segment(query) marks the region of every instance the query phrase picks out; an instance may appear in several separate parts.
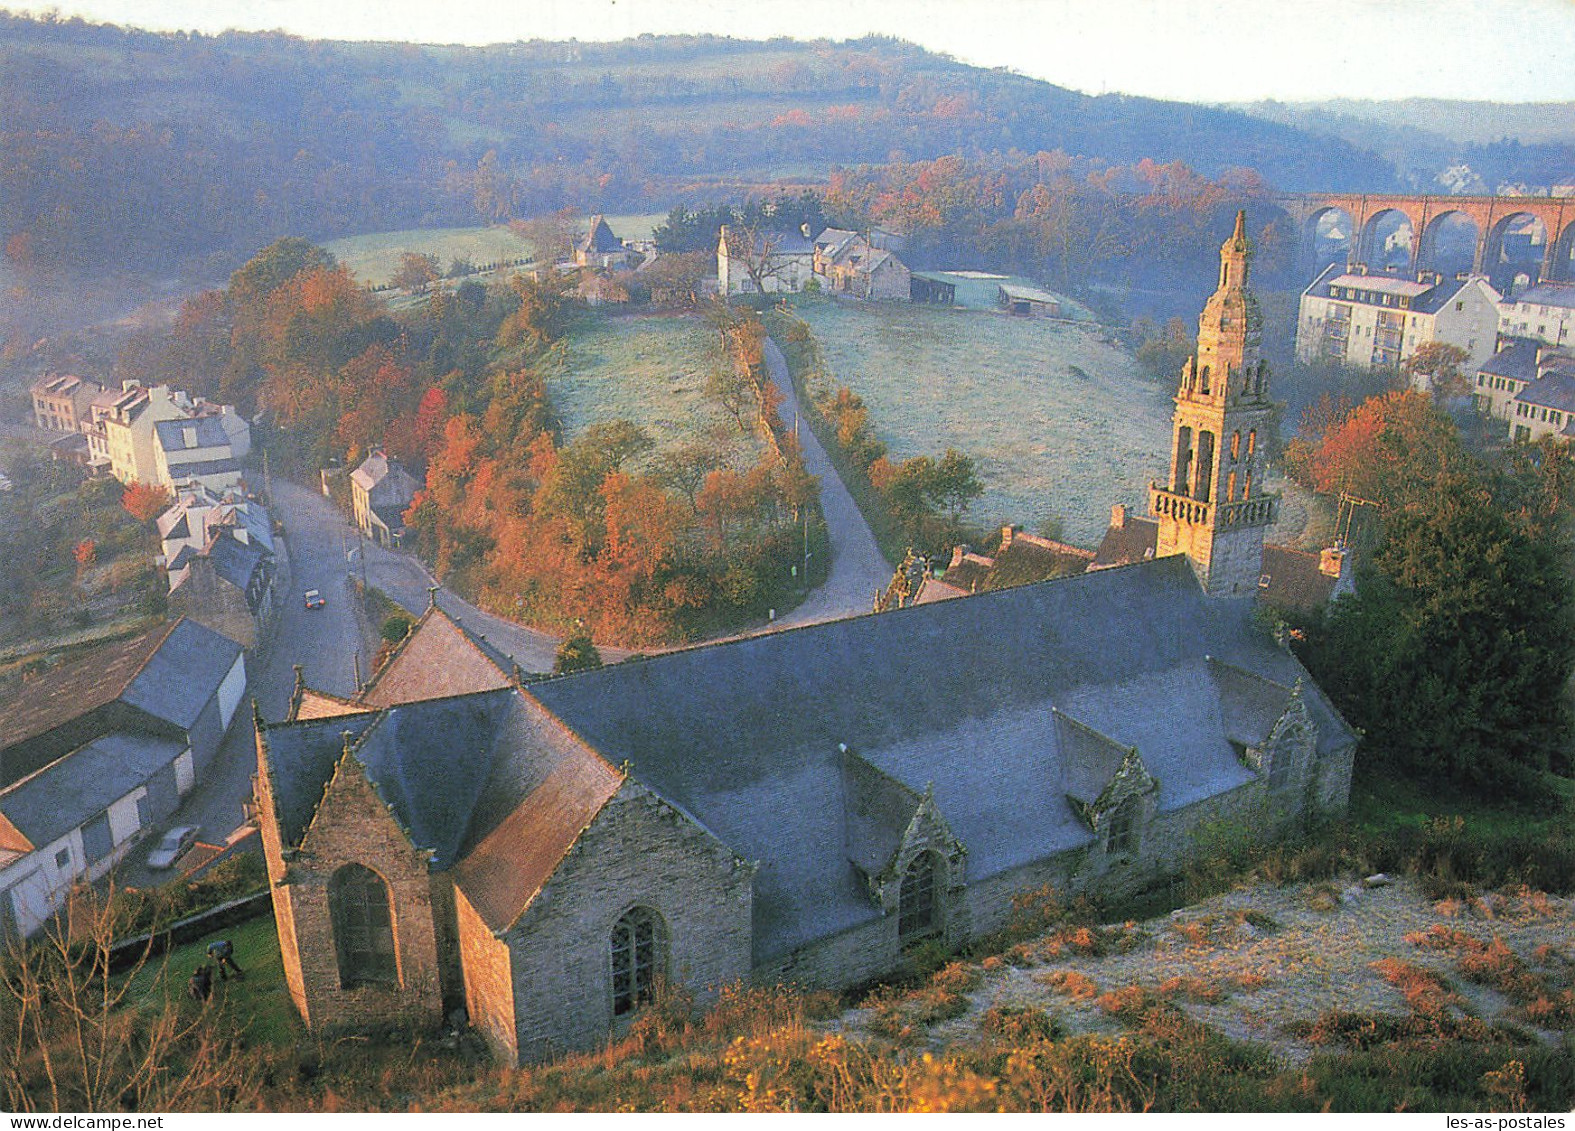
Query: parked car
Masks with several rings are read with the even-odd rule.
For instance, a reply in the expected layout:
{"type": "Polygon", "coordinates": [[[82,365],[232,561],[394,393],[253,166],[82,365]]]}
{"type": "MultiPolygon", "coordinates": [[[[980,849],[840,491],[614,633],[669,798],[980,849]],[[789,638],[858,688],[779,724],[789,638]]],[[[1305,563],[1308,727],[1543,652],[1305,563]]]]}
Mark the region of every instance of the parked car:
{"type": "Polygon", "coordinates": [[[149,868],[160,869],[169,868],[195,841],[200,831],[200,826],[178,826],[168,830],[155,849],[150,853],[147,863],[149,868]]]}
{"type": "Polygon", "coordinates": [[[326,602],[319,590],[311,589],[305,592],[304,599],[305,609],[310,610],[322,609],[325,606],[326,602]]]}

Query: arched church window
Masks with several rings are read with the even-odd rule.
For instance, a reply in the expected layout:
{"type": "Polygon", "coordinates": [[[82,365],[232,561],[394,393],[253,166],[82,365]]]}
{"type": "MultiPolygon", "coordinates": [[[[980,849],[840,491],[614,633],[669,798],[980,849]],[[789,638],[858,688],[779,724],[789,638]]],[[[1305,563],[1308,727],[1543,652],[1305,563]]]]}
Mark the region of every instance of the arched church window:
{"type": "Polygon", "coordinates": [[[1210,393],[1211,367],[1205,365],[1202,370],[1201,379],[1201,391],[1204,395],[1210,393]]]}
{"type": "Polygon", "coordinates": [[[1226,501],[1234,501],[1236,497],[1237,472],[1233,470],[1228,473],[1226,501]]]}
{"type": "Polygon", "coordinates": [[[935,852],[925,851],[914,859],[903,876],[899,894],[899,938],[904,942],[934,933],[939,929],[938,866],[935,852]]]}
{"type": "Polygon", "coordinates": [[[611,978],[614,1016],[622,1016],[631,1013],[641,1005],[651,1000],[658,976],[665,971],[666,927],[657,913],[649,908],[635,907],[626,912],[614,925],[611,938],[611,978]]]}
{"type": "Polygon", "coordinates": [[[331,878],[329,888],[330,911],[342,989],[364,985],[397,985],[399,981],[394,928],[389,888],[385,880],[375,871],[353,862],[338,869],[331,878]]]}
{"type": "Polygon", "coordinates": [[[1232,433],[1230,444],[1230,458],[1232,462],[1238,461],[1240,457],[1241,441],[1241,432],[1238,430],[1232,433]]]}
{"type": "Polygon", "coordinates": [[[1256,434],[1255,429],[1249,431],[1248,436],[1246,454],[1249,459],[1254,455],[1255,449],[1255,442],[1256,434]]]}
{"type": "Polygon", "coordinates": [[[1137,850],[1139,839],[1138,835],[1141,812],[1141,800],[1136,797],[1128,797],[1111,813],[1107,826],[1105,847],[1107,854],[1131,853],[1137,850]]]}

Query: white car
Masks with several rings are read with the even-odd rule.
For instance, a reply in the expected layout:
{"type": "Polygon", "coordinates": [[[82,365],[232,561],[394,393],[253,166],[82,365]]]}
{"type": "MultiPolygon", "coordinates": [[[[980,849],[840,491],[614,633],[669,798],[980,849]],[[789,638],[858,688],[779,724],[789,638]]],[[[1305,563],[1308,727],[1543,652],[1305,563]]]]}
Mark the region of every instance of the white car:
{"type": "Polygon", "coordinates": [[[147,861],[148,868],[163,869],[171,867],[175,862],[195,841],[200,831],[200,826],[178,826],[168,830],[155,849],[150,854],[147,861]]]}

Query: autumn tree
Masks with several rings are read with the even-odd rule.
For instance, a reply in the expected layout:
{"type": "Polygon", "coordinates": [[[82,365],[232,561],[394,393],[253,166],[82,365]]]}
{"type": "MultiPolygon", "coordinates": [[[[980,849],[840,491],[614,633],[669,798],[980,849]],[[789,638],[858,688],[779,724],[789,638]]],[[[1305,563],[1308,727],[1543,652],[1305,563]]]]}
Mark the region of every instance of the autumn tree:
{"type": "Polygon", "coordinates": [[[155,484],[136,482],[127,487],[122,495],[121,502],[124,509],[140,522],[150,522],[171,505],[171,498],[168,489],[155,484]]]}
{"type": "Polygon", "coordinates": [[[1396,508],[1417,491],[1424,491],[1446,471],[1460,464],[1465,455],[1454,423],[1426,395],[1404,390],[1369,399],[1330,428],[1305,463],[1314,489],[1323,494],[1351,493],[1396,508]]]}
{"type": "Polygon", "coordinates": [[[392,285],[415,294],[424,294],[441,276],[439,257],[435,255],[406,251],[401,255],[400,266],[391,279],[392,285]]]}
{"type": "Polygon", "coordinates": [[[1427,392],[1440,401],[1465,394],[1468,390],[1467,380],[1462,369],[1469,359],[1468,351],[1458,346],[1440,341],[1430,341],[1420,345],[1401,367],[1401,371],[1418,391],[1427,392]]]}

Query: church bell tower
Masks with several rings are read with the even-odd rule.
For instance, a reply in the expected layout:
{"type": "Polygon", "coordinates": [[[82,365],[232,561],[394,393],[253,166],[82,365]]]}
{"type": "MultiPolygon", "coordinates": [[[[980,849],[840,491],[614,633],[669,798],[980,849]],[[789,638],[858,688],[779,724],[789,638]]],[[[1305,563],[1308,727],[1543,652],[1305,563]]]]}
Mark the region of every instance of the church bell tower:
{"type": "Polygon", "coordinates": [[[1185,553],[1206,593],[1211,597],[1252,596],[1258,591],[1265,530],[1273,523],[1278,496],[1264,492],[1264,445],[1273,422],[1266,363],[1259,358],[1260,316],[1256,301],[1246,286],[1251,253],[1243,211],[1237,214],[1234,232],[1222,245],[1219,284],[1200,315],[1196,350],[1183,367],[1173,415],[1173,440],[1169,479],[1150,484],[1150,511],[1158,522],[1156,556],[1185,553]]]}

